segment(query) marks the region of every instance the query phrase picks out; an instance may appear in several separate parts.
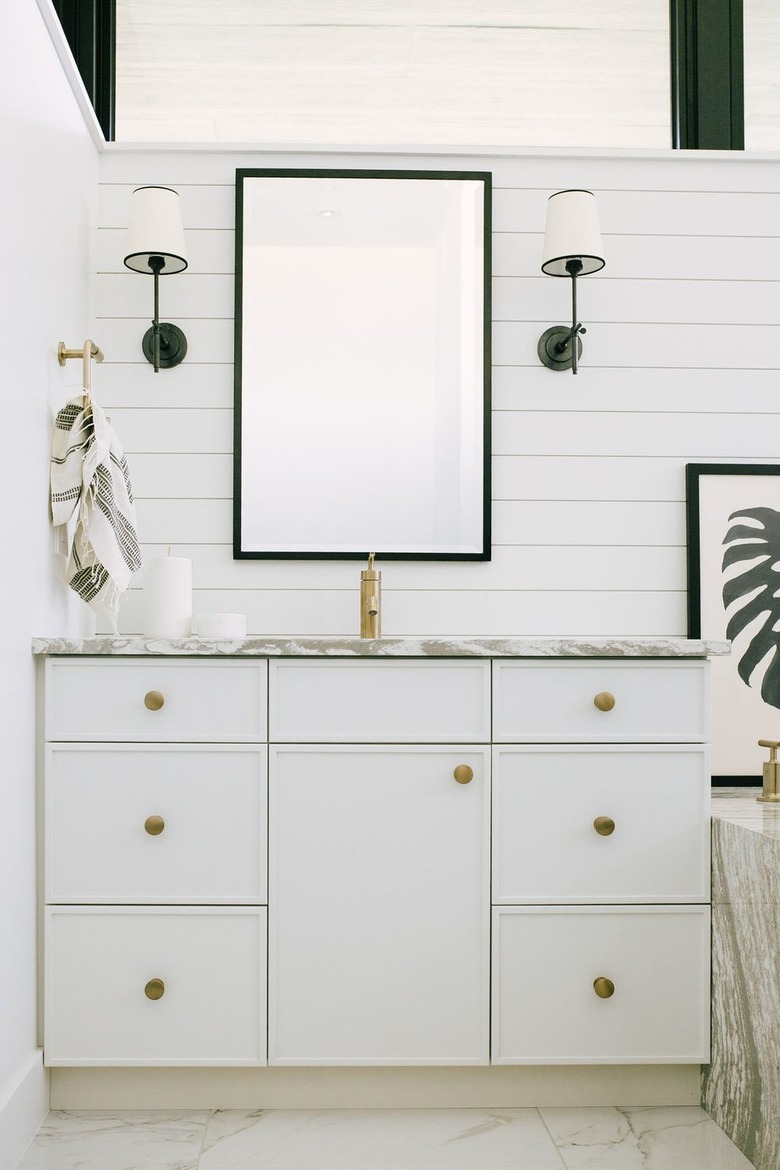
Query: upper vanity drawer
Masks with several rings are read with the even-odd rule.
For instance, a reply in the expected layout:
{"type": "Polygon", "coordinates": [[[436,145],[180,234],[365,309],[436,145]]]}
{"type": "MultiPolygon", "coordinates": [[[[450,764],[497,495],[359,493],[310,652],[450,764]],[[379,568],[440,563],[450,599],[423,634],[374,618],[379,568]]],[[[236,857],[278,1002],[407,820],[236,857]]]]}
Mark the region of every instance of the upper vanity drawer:
{"type": "Polygon", "coordinates": [[[500,661],[494,662],[494,741],[499,742],[697,742],[709,738],[708,703],[708,662],[700,660],[600,660],[577,661],[569,660],[500,661]]]}
{"type": "Polygon", "coordinates": [[[478,660],[380,660],[353,659],[336,661],[282,660],[269,662],[269,739],[278,742],[485,742],[490,740],[490,663],[478,660]]]}
{"type": "Polygon", "coordinates": [[[265,661],[240,661],[138,659],[112,661],[96,658],[63,659],[51,658],[46,662],[46,736],[47,740],[171,742],[257,741],[266,739],[267,715],[267,678],[265,661]]]}

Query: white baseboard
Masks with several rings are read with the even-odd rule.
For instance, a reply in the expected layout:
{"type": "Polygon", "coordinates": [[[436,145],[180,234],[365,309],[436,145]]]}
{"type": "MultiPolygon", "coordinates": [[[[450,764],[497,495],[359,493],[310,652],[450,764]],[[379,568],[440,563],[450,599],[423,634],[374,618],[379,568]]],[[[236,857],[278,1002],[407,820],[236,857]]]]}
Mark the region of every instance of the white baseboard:
{"type": "Polygon", "coordinates": [[[618,1105],[623,1106],[699,1105],[700,1101],[700,1070],[698,1065],[636,1066],[553,1066],[473,1068],[394,1068],[390,1067],[229,1069],[225,1068],[51,1068],[51,1108],[56,1109],[181,1109],[410,1108],[562,1106],[618,1105]]]}
{"type": "Polygon", "coordinates": [[[0,1102],[0,1165],[5,1170],[15,1170],[33,1138],[43,1122],[49,1110],[49,1073],[43,1066],[42,1050],[37,1050],[21,1073],[18,1082],[7,1097],[0,1102]]]}

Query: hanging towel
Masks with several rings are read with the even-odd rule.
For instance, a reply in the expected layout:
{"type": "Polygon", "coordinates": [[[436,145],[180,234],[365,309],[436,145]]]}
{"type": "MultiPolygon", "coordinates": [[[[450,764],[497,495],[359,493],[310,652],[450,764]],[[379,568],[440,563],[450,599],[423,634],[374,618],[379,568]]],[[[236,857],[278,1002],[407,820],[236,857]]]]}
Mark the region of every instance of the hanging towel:
{"type": "Polygon", "coordinates": [[[51,517],[53,525],[66,525],[76,515],[66,574],[69,586],[96,612],[107,617],[116,635],[120,596],[129,586],[133,573],[142,567],[131,484],[126,460],[117,436],[99,405],[86,394],[68,401],[56,416],[52,445],[51,470],[51,517]]]}

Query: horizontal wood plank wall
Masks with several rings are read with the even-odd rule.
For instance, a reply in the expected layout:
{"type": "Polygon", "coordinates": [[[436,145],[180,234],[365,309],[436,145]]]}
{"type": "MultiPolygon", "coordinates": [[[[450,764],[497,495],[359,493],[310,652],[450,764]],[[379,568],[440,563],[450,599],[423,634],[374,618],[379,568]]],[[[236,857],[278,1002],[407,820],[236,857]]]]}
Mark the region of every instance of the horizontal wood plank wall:
{"type": "MultiPolygon", "coordinates": [[[[359,563],[353,562],[232,561],[232,419],[234,179],[236,167],[298,166],[491,170],[494,184],[493,560],[483,564],[388,562],[382,567],[385,635],[686,634],[684,466],[688,462],[780,462],[780,162],[750,157],[676,154],[639,156],[464,154],[255,153],[243,151],[115,149],[103,154],[93,332],[107,359],[94,375],[95,387],[124,444],[134,482],[144,554],[192,557],[195,611],[246,611],[251,634],[357,634],[359,563]],[[547,196],[566,186],[588,186],[597,195],[608,266],[580,284],[580,315],[588,330],[578,378],[546,370],[535,355],[542,329],[566,320],[570,299],[565,283],[542,276],[539,266],[547,196]],[[180,324],[190,348],[184,365],[155,375],[139,351],[151,311],[152,281],[123,269],[123,243],[131,190],[146,183],[170,184],[180,192],[190,253],[188,272],[161,283],[161,318],[180,324]]],[[[120,630],[140,632],[142,573],[121,608],[120,630]]]]}

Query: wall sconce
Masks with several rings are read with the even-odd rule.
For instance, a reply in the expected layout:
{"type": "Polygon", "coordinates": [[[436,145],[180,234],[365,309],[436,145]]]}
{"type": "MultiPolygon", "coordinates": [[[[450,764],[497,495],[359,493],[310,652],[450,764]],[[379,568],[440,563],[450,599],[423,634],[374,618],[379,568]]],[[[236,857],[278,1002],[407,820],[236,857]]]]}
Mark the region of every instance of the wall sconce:
{"type": "Polygon", "coordinates": [[[577,375],[577,362],[582,350],[581,334],[587,331],[577,319],[577,277],[599,271],[605,263],[595,200],[592,192],[583,190],[565,190],[552,195],[548,200],[542,271],[548,275],[571,278],[572,292],[572,327],[552,326],[542,334],[537,347],[538,356],[544,365],[553,370],[572,369],[573,374],[577,375]]]}
{"type": "Polygon", "coordinates": [[[133,271],[154,274],[154,315],[151,327],[143,337],[142,348],[146,359],[153,363],[155,372],[178,365],[187,353],[187,342],[184,333],[176,325],[159,322],[159,276],[183,272],[188,267],[178,192],[165,187],[145,186],[133,191],[127,235],[124,264],[133,271]]]}

